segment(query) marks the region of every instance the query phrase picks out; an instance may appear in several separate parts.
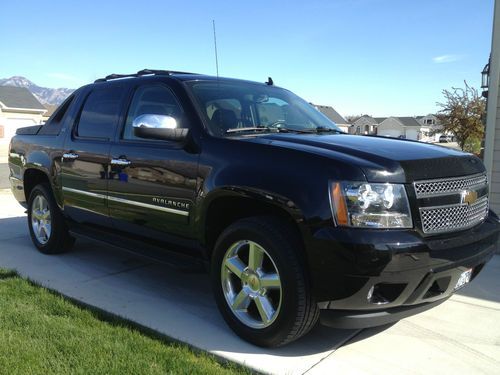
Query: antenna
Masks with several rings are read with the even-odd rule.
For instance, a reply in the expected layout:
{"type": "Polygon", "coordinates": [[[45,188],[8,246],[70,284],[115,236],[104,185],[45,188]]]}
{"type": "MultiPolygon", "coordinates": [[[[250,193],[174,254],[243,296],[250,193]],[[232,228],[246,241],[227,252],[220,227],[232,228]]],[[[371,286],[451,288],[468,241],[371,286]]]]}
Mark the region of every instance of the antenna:
{"type": "Polygon", "coordinates": [[[217,45],[216,34],[215,21],[216,20],[212,20],[213,26],[213,31],[214,43],[215,53],[216,71],[217,78],[219,78],[218,58],[217,45]]]}

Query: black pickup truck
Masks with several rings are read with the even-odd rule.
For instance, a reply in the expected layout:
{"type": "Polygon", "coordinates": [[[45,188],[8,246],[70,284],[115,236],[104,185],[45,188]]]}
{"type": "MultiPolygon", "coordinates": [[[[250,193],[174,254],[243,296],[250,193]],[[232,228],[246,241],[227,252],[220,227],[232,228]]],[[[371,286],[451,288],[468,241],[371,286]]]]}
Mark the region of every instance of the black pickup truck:
{"type": "Polygon", "coordinates": [[[499,231],[499,218],[489,209],[487,176],[480,158],[444,147],[405,140],[345,134],[311,105],[285,89],[274,86],[272,80],[260,83],[172,71],[145,70],[129,75],[113,74],[79,89],[64,102],[45,125],[20,129],[10,144],[9,162],[12,193],[28,210],[28,226],[34,244],[42,253],[53,254],[69,250],[77,236],[87,236],[164,261],[176,259],[179,265],[191,260],[210,269],[215,299],[226,322],[241,337],[259,346],[281,346],[303,336],[317,323],[343,328],[361,328],[389,323],[438,305],[476,276],[494,253],[499,231]]]}

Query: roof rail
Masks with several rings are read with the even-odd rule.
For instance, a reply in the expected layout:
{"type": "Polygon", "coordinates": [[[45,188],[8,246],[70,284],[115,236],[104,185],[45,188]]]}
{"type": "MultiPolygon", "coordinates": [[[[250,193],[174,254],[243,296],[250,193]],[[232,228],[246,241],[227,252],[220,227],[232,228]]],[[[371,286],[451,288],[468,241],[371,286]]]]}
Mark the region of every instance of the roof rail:
{"type": "Polygon", "coordinates": [[[130,78],[143,76],[148,75],[161,75],[184,74],[197,74],[195,73],[185,72],[179,71],[163,70],[147,69],[143,69],[136,73],[128,74],[112,74],[100,79],[95,80],[94,83],[105,82],[111,80],[125,78],[130,78]]]}

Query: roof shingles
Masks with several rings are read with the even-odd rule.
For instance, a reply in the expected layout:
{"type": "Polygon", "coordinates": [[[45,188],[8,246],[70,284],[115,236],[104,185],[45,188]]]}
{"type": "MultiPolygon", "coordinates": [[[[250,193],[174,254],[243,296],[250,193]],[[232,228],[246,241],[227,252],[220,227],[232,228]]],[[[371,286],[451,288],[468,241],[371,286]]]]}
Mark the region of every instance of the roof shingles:
{"type": "Polygon", "coordinates": [[[335,111],[333,107],[329,106],[321,105],[314,105],[319,111],[335,123],[338,124],[348,124],[348,120],[347,122],[339,113],[335,111]]]}
{"type": "Polygon", "coordinates": [[[46,109],[27,88],[22,87],[4,86],[0,86],[0,101],[5,107],[9,108],[13,108],[31,110],[46,110],[46,109]]]}
{"type": "Polygon", "coordinates": [[[405,126],[410,126],[421,127],[422,125],[416,118],[412,117],[395,117],[405,126]]]}

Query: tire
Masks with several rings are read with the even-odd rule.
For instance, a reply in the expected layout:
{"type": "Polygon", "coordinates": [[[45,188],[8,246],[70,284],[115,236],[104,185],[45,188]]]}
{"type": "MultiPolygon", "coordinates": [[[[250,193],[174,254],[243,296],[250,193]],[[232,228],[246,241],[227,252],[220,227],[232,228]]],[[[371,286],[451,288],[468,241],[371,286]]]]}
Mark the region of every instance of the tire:
{"type": "Polygon", "coordinates": [[[56,203],[49,185],[46,182],[35,186],[31,192],[28,203],[28,225],[32,241],[39,251],[45,254],[59,254],[69,251],[75,242],[74,238],[70,236],[63,216],[59,208],[56,203]]]}
{"type": "Polygon", "coordinates": [[[301,257],[302,246],[295,231],[279,219],[272,217],[264,216],[242,219],[229,226],[218,238],[212,258],[211,277],[215,298],[219,309],[228,326],[241,338],[258,346],[267,347],[278,347],[289,343],[308,333],[318,320],[319,310],[311,294],[309,282],[305,269],[305,263],[301,257]]]}

